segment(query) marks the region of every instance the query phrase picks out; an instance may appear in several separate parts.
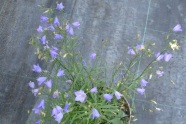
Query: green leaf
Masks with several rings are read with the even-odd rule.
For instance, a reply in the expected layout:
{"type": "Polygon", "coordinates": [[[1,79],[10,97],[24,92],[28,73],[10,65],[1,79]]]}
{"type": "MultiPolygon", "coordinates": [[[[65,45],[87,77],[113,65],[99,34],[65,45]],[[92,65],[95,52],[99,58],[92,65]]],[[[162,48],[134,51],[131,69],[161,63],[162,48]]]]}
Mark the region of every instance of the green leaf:
{"type": "Polygon", "coordinates": [[[120,118],[115,118],[110,121],[112,124],[123,124],[123,121],[120,120],[120,118]]]}
{"type": "Polygon", "coordinates": [[[129,115],[127,115],[122,111],[121,110],[118,112],[118,116],[122,118],[127,116],[129,115]]]}

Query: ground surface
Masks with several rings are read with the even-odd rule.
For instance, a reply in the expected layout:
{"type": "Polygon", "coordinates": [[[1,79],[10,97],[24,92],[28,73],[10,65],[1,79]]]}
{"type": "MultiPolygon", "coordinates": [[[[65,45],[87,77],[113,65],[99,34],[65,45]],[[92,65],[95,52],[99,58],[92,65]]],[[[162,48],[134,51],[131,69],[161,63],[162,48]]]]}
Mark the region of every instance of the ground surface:
{"type": "MultiPolygon", "coordinates": [[[[65,16],[72,21],[80,21],[81,25],[77,33],[80,38],[80,41],[85,44],[81,47],[86,55],[94,51],[101,40],[107,38],[109,39],[109,45],[106,54],[106,59],[109,65],[121,59],[125,59],[128,46],[134,45],[146,42],[149,40],[156,43],[159,49],[163,45],[168,31],[174,27],[178,23],[180,23],[186,31],[186,0],[100,0],[63,0],[65,7],[65,16]],[[137,33],[141,36],[139,40],[136,40],[137,33]]],[[[27,110],[32,108],[35,102],[34,98],[30,93],[27,83],[35,77],[31,70],[33,64],[37,63],[37,59],[33,56],[33,50],[28,43],[30,37],[36,33],[35,31],[39,24],[39,18],[41,13],[36,5],[43,3],[49,7],[55,5],[55,0],[0,0],[0,63],[0,122],[3,124],[24,124],[28,117],[27,110]]],[[[184,41],[185,31],[178,34],[173,33],[171,36],[177,38],[181,46],[179,52],[174,53],[173,58],[170,63],[166,66],[167,71],[162,81],[154,81],[149,84],[147,91],[146,98],[136,95],[136,107],[137,111],[136,115],[138,119],[134,124],[184,124],[186,119],[186,82],[185,64],[186,56],[186,42],[184,41]],[[162,109],[164,111],[154,111],[150,102],[148,102],[152,99],[158,103],[157,107],[162,109]],[[169,79],[173,80],[175,84],[170,83],[169,79]],[[148,109],[152,109],[154,112],[149,112],[148,109]]]]}

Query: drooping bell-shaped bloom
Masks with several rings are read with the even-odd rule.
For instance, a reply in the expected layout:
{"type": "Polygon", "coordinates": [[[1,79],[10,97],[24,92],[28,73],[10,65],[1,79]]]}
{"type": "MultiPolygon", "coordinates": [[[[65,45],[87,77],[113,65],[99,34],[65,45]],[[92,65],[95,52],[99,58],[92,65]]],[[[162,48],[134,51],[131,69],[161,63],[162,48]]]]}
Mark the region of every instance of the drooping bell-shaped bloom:
{"type": "Polygon", "coordinates": [[[35,83],[30,81],[29,84],[28,84],[30,88],[35,88],[35,83]]]}
{"type": "Polygon", "coordinates": [[[159,70],[157,70],[156,73],[157,74],[159,78],[163,76],[164,72],[159,70]]]}
{"type": "Polygon", "coordinates": [[[82,103],[84,102],[87,96],[83,90],[79,90],[81,91],[76,91],[75,93],[76,99],[75,97],[75,101],[78,101],[82,103]]]}
{"type": "Polygon", "coordinates": [[[64,70],[60,69],[59,69],[57,73],[57,76],[60,77],[65,75],[64,72],[64,70]]]}
{"type": "Polygon", "coordinates": [[[41,121],[39,120],[34,123],[36,124],[41,124],[41,121]]]}
{"type": "Polygon", "coordinates": [[[104,94],[104,99],[108,101],[109,102],[111,102],[111,100],[113,97],[113,95],[111,94],[104,94]]]}
{"type": "Polygon", "coordinates": [[[165,53],[164,55],[164,59],[167,63],[172,57],[172,54],[165,53]]]}
{"type": "Polygon", "coordinates": [[[177,24],[173,29],[174,32],[182,32],[183,31],[182,28],[180,24],[177,24]]]}
{"type": "Polygon", "coordinates": [[[155,53],[156,59],[158,61],[159,61],[164,58],[164,55],[162,53],[161,55],[159,51],[156,55],[155,53]]]}
{"type": "Polygon", "coordinates": [[[62,114],[63,110],[60,106],[55,106],[57,107],[53,108],[52,112],[52,116],[54,116],[55,120],[59,123],[60,123],[63,117],[63,112],[62,114]]]}
{"type": "Polygon", "coordinates": [[[72,27],[68,24],[66,26],[66,30],[68,34],[72,36],[73,34],[74,36],[74,32],[72,27]]]}
{"type": "Polygon", "coordinates": [[[80,24],[80,22],[75,22],[71,24],[73,25],[73,26],[77,28],[79,28],[80,24]]]}
{"type": "Polygon", "coordinates": [[[145,91],[145,89],[143,88],[137,88],[136,90],[139,94],[144,95],[145,91]]]}
{"type": "Polygon", "coordinates": [[[44,36],[46,35],[42,36],[39,40],[41,44],[46,44],[46,36],[44,36]]]}
{"type": "Polygon", "coordinates": [[[137,45],[136,47],[136,51],[140,51],[145,49],[144,45],[137,45]]]}
{"type": "Polygon", "coordinates": [[[33,89],[32,92],[34,95],[35,96],[38,94],[39,90],[40,89],[33,89]]]}
{"type": "Polygon", "coordinates": [[[47,78],[45,77],[39,77],[37,78],[38,84],[39,85],[40,85],[44,82],[45,82],[47,78]]]}
{"type": "Polygon", "coordinates": [[[68,31],[68,32],[71,36],[74,35],[74,31],[72,27],[70,27],[68,31]]]}
{"type": "Polygon", "coordinates": [[[142,87],[146,87],[146,86],[148,83],[145,79],[141,79],[141,85],[142,87]]]}
{"type": "Polygon", "coordinates": [[[54,47],[50,50],[50,54],[53,59],[55,59],[57,57],[58,53],[57,54],[58,49],[55,47],[54,47]]]}
{"type": "Polygon", "coordinates": [[[37,65],[33,65],[33,69],[31,69],[35,72],[40,73],[42,70],[39,65],[38,63],[37,65]]]}
{"type": "Polygon", "coordinates": [[[94,53],[90,54],[91,61],[92,59],[93,61],[96,57],[96,53],[94,53]]]}
{"type": "Polygon", "coordinates": [[[39,32],[39,33],[43,32],[43,28],[44,27],[40,26],[37,28],[37,32],[39,32]]]}
{"type": "Polygon", "coordinates": [[[50,25],[48,28],[48,30],[50,30],[54,32],[55,30],[54,26],[50,25]]]}
{"type": "Polygon", "coordinates": [[[59,106],[55,106],[57,107],[53,108],[52,112],[52,116],[54,116],[58,114],[64,110],[59,106]]]}
{"type": "Polygon", "coordinates": [[[115,91],[115,96],[117,100],[121,99],[121,95],[122,96],[124,95],[122,94],[117,91],[115,91]]]}
{"type": "Polygon", "coordinates": [[[59,123],[57,124],[61,124],[60,123],[63,117],[63,113],[60,112],[60,113],[53,117],[55,118],[55,120],[59,123]]]}
{"type": "Polygon", "coordinates": [[[58,90],[54,91],[54,92],[52,96],[54,98],[59,98],[59,94],[60,95],[58,90]]]}
{"type": "Polygon", "coordinates": [[[53,23],[54,26],[60,26],[60,23],[58,18],[56,16],[53,23]]]}
{"type": "Polygon", "coordinates": [[[97,92],[97,87],[93,87],[90,91],[92,93],[97,93],[98,91],[97,92]]]}
{"type": "Polygon", "coordinates": [[[46,109],[45,108],[45,101],[43,100],[42,99],[37,107],[38,108],[46,109]]]}
{"type": "Polygon", "coordinates": [[[64,112],[68,113],[70,111],[68,109],[70,105],[69,103],[66,103],[63,109],[64,111],[64,112]]]}
{"type": "Polygon", "coordinates": [[[52,86],[52,80],[49,80],[45,82],[45,85],[49,88],[53,87],[52,86]]]}
{"type": "Polygon", "coordinates": [[[58,4],[57,5],[56,9],[59,10],[63,10],[65,8],[62,3],[62,2],[58,4]]]}
{"type": "Polygon", "coordinates": [[[49,18],[45,16],[41,16],[40,19],[40,21],[41,23],[48,22],[49,18]]]}
{"type": "Polygon", "coordinates": [[[45,109],[45,105],[44,100],[41,100],[39,104],[33,109],[32,109],[35,113],[36,114],[40,114],[40,110],[43,109],[45,109]]]}
{"type": "Polygon", "coordinates": [[[55,40],[59,40],[63,39],[63,36],[59,34],[55,34],[54,38],[55,40]]]}
{"type": "Polygon", "coordinates": [[[134,50],[131,48],[130,47],[127,53],[130,55],[135,55],[136,54],[134,50]]]}
{"type": "Polygon", "coordinates": [[[99,118],[100,116],[100,115],[97,109],[93,108],[92,110],[92,114],[91,117],[93,121],[95,118],[99,118]]]}

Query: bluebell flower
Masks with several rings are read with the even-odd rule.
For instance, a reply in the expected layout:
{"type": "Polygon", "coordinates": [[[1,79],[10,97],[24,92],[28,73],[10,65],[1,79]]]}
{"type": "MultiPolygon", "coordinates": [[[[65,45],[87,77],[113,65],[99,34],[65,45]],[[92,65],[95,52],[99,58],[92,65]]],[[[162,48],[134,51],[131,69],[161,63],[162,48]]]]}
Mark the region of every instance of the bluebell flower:
{"type": "Polygon", "coordinates": [[[41,16],[40,19],[40,21],[41,23],[48,22],[49,18],[45,16],[41,16]]]}
{"type": "Polygon", "coordinates": [[[42,36],[39,40],[41,44],[46,44],[46,36],[42,36]]]}
{"type": "Polygon", "coordinates": [[[37,28],[37,32],[39,32],[39,33],[43,32],[43,28],[44,27],[40,26],[37,28]]]}
{"type": "Polygon", "coordinates": [[[141,79],[141,85],[142,87],[146,87],[146,86],[148,83],[145,79],[141,79]]]}
{"type": "Polygon", "coordinates": [[[39,65],[38,63],[37,65],[33,65],[33,69],[31,69],[35,72],[40,73],[42,70],[39,65]]]}
{"type": "Polygon", "coordinates": [[[156,55],[155,53],[156,59],[158,61],[159,61],[164,58],[164,55],[162,53],[161,55],[159,51],[156,55]]]}
{"type": "Polygon", "coordinates": [[[69,109],[70,104],[66,102],[66,103],[63,109],[64,111],[64,112],[68,113],[69,112],[68,107],[69,109]]]}
{"type": "Polygon", "coordinates": [[[99,118],[100,116],[100,115],[97,109],[93,108],[92,110],[92,114],[91,117],[94,121],[95,118],[99,118]]]}
{"type": "Polygon", "coordinates": [[[121,99],[121,95],[122,96],[124,95],[122,94],[117,91],[115,91],[115,96],[117,100],[121,99]]]}
{"type": "Polygon", "coordinates": [[[53,60],[54,59],[56,58],[58,54],[56,49],[52,48],[50,51],[50,54],[53,60]]]}
{"type": "Polygon", "coordinates": [[[87,96],[83,90],[79,90],[81,91],[76,91],[75,93],[76,99],[75,97],[75,101],[78,101],[82,103],[84,102],[87,96]]]}
{"type": "Polygon", "coordinates": [[[64,70],[60,69],[59,69],[57,73],[57,76],[60,77],[65,75],[64,72],[64,70]]]}
{"type": "Polygon", "coordinates": [[[59,34],[55,34],[54,40],[55,38],[55,40],[59,40],[63,39],[63,36],[59,34]]]}
{"type": "Polygon", "coordinates": [[[111,100],[113,97],[113,95],[111,94],[104,94],[104,99],[108,101],[109,102],[111,102],[111,100]]]}
{"type": "Polygon", "coordinates": [[[182,32],[183,31],[182,28],[180,24],[177,24],[173,29],[174,32],[182,32]]]}
{"type": "Polygon", "coordinates": [[[96,57],[96,53],[94,53],[90,54],[91,61],[92,59],[93,61],[96,57]]]}
{"type": "Polygon", "coordinates": [[[35,88],[35,83],[30,81],[29,83],[29,87],[34,88],[35,88]]]}
{"type": "Polygon", "coordinates": [[[39,85],[40,85],[45,82],[47,78],[45,77],[39,77],[37,78],[38,84],[39,85]]]}
{"type": "Polygon", "coordinates": [[[62,3],[62,2],[58,4],[57,5],[56,9],[59,10],[63,10],[65,8],[62,3]]]}
{"type": "Polygon", "coordinates": [[[67,23],[66,28],[67,33],[71,35],[71,36],[74,35],[74,32],[72,27],[68,24],[67,23]]]}
{"type": "Polygon", "coordinates": [[[53,23],[54,26],[60,26],[60,23],[58,18],[56,16],[53,23]]]}
{"type": "Polygon", "coordinates": [[[139,94],[144,95],[145,91],[145,89],[143,88],[137,88],[136,90],[139,94]]]}
{"type": "Polygon", "coordinates": [[[45,109],[45,104],[44,100],[41,100],[39,104],[33,109],[32,109],[35,113],[36,114],[40,114],[40,111],[41,109],[45,109]]]}
{"type": "Polygon", "coordinates": [[[172,54],[165,53],[164,55],[164,59],[167,63],[172,57],[172,54]]]}
{"type": "Polygon", "coordinates": [[[32,89],[32,92],[34,95],[35,96],[38,94],[39,90],[40,89],[32,89]]]}
{"type": "Polygon", "coordinates": [[[62,114],[63,110],[60,106],[55,106],[57,107],[53,108],[52,112],[52,116],[54,116],[55,120],[59,123],[60,123],[63,117],[63,112],[62,114]]]}
{"type": "Polygon", "coordinates": [[[136,54],[134,50],[131,48],[130,47],[127,53],[131,55],[135,55],[136,54]]]}
{"type": "Polygon", "coordinates": [[[52,80],[49,80],[45,82],[45,85],[49,88],[53,87],[52,86],[52,80]]]}
{"type": "Polygon", "coordinates": [[[54,26],[50,25],[48,28],[48,30],[50,30],[54,32],[55,30],[54,26]]]}
{"type": "Polygon", "coordinates": [[[73,26],[77,28],[79,28],[80,24],[80,22],[75,22],[71,24],[73,25],[73,26]]]}
{"type": "Polygon", "coordinates": [[[90,91],[92,93],[97,93],[98,91],[97,92],[97,87],[93,87],[90,91]]]}
{"type": "Polygon", "coordinates": [[[41,124],[41,121],[39,120],[34,123],[36,124],[41,124]]]}

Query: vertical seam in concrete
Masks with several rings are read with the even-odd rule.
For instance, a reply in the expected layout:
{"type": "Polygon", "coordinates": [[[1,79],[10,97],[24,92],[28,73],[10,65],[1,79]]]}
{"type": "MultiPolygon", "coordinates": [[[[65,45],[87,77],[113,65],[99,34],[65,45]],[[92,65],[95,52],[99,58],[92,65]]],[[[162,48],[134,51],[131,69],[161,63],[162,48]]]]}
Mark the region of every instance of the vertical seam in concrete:
{"type": "Polygon", "coordinates": [[[74,11],[74,10],[77,0],[75,0],[75,2],[72,9],[71,15],[69,20],[71,21],[74,11]]]}

